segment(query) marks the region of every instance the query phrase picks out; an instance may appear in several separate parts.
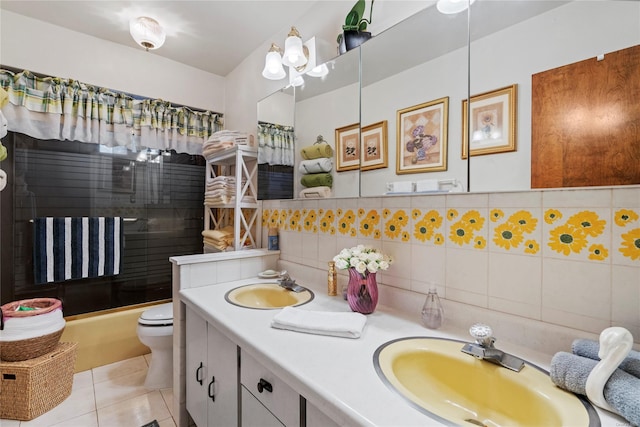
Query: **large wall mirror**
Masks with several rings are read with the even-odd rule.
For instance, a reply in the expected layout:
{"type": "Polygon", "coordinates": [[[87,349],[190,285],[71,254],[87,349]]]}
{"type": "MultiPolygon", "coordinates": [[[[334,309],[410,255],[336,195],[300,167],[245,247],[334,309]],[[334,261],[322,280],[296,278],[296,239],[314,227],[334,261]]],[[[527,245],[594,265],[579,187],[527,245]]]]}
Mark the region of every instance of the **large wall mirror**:
{"type": "MultiPolygon", "coordinates": [[[[640,57],[636,53],[635,62],[627,72],[610,72],[603,77],[597,77],[596,69],[609,65],[610,53],[640,45],[640,1],[522,1],[512,2],[484,0],[475,2],[471,9],[470,83],[471,109],[479,113],[471,121],[479,124],[483,107],[495,101],[500,105],[499,89],[513,86],[517,91],[516,112],[513,125],[515,129],[515,151],[503,150],[490,154],[473,155],[474,137],[471,132],[470,191],[497,191],[528,190],[536,187],[532,182],[532,144],[547,144],[542,150],[547,153],[564,140],[573,150],[557,150],[540,165],[540,173],[547,174],[561,165],[571,175],[571,169],[586,168],[579,158],[592,152],[603,161],[625,151],[626,147],[614,147],[623,143],[621,136],[635,127],[633,146],[640,147],[638,96],[640,92],[640,57]],[[552,95],[541,99],[535,88],[535,76],[541,73],[552,73],[564,67],[582,61],[588,61],[589,69],[550,76],[543,84],[571,83],[551,91],[552,95]],[[546,121],[532,120],[532,105],[552,112],[562,128],[550,131],[546,121]],[[578,131],[599,135],[603,145],[593,148],[580,136],[578,131]],[[488,33],[485,25],[498,21],[500,25],[488,33]],[[618,87],[624,95],[618,98],[610,87],[618,87]],[[561,97],[569,102],[554,110],[561,97]],[[595,95],[605,91],[610,93],[598,99],[595,95]],[[620,98],[627,98],[627,104],[619,104],[620,98]],[[586,103],[578,101],[586,93],[586,103]],[[584,81],[572,89],[573,82],[584,81]],[[628,113],[635,117],[621,118],[628,113]]],[[[577,185],[567,180],[541,187],[564,187],[608,185],[591,179],[592,169],[587,175],[589,179],[577,185]]],[[[640,152],[638,147],[635,151],[636,171],[640,152]]]]}
{"type": "Polygon", "coordinates": [[[468,96],[468,13],[464,11],[453,15],[442,14],[433,6],[419,12],[362,45],[362,93],[361,114],[363,129],[361,196],[379,196],[385,194],[403,194],[407,192],[431,192],[457,190],[461,191],[466,188],[467,174],[467,163],[458,155],[461,138],[461,112],[457,105],[468,96]],[[388,154],[388,162],[383,167],[376,159],[378,140],[384,154],[388,154]],[[386,134],[377,132],[385,123],[386,134]]]}
{"type": "MultiPolygon", "coordinates": [[[[544,99],[537,93],[535,80],[538,75],[586,60],[603,64],[616,53],[640,45],[640,1],[478,0],[469,10],[455,15],[443,15],[432,5],[378,35],[352,51],[333,60],[328,66],[337,72],[322,79],[308,80],[303,87],[296,87],[294,108],[296,144],[311,145],[320,134],[334,147],[338,129],[350,135],[349,125],[361,123],[363,140],[358,165],[334,165],[332,197],[377,196],[390,193],[452,191],[521,191],[539,187],[532,184],[532,165],[537,162],[536,144],[545,143],[544,153],[551,142],[569,140],[569,147],[582,147],[582,141],[574,142],[576,125],[593,133],[598,130],[609,147],[626,143],[615,155],[607,153],[603,157],[638,159],[640,148],[637,130],[640,126],[638,95],[640,91],[639,55],[634,53],[630,71],[622,78],[618,67],[604,76],[618,79],[613,85],[626,94],[625,104],[615,104],[571,105],[573,94],[565,88],[557,90],[569,101],[557,115],[563,132],[545,133],[546,125],[538,122],[536,110],[554,104],[557,98],[547,92],[544,99]],[[621,133],[629,135],[629,129],[637,129],[630,142],[622,142],[621,133]],[[622,118],[620,111],[632,116],[622,118]],[[462,118],[468,117],[468,127],[462,118]]],[[[561,163],[567,174],[581,165],[574,162],[574,152],[564,150],[555,157],[544,157],[543,172],[561,163]]],[[[294,198],[300,193],[300,171],[295,167],[294,198]]],[[[585,82],[596,91],[608,91],[601,81],[585,82]]],[[[565,181],[553,186],[571,188],[571,181],[565,181]]],[[[574,81],[574,76],[565,75],[564,80],[574,81]]],[[[588,182],[579,186],[604,184],[588,182]]]]}
{"type": "Polygon", "coordinates": [[[349,141],[359,141],[360,105],[360,49],[355,49],[326,62],[327,75],[319,77],[303,75],[304,83],[297,86],[291,85],[270,95],[258,103],[258,121],[259,161],[261,169],[280,169],[283,162],[268,155],[271,151],[270,144],[261,134],[266,122],[284,124],[291,133],[291,158],[294,165],[285,183],[283,176],[277,177],[272,173],[268,174],[262,173],[259,177],[259,188],[268,189],[260,195],[260,199],[299,198],[306,194],[310,197],[317,197],[312,191],[317,187],[322,187],[321,195],[329,197],[359,197],[359,170],[352,168],[338,172],[335,153],[337,129],[350,128],[349,141]],[[277,187],[291,185],[291,197],[277,197],[277,187]],[[266,162],[272,163],[267,167],[266,162]],[[264,182],[265,177],[269,183],[264,182]]]}

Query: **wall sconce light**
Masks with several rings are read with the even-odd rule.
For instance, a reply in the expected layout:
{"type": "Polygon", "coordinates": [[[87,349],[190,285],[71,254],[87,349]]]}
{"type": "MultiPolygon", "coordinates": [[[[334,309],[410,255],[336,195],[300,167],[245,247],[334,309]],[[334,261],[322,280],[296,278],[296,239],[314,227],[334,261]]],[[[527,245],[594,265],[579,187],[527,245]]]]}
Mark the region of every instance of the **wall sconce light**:
{"type": "Polygon", "coordinates": [[[476,0],[438,0],[436,6],[438,11],[444,14],[455,14],[461,12],[465,10],[473,4],[476,0]]]}
{"type": "Polygon", "coordinates": [[[300,67],[305,65],[308,61],[309,58],[308,49],[305,53],[305,48],[303,45],[302,39],[297,29],[292,26],[287,38],[285,41],[285,48],[282,61],[284,65],[292,67],[300,67]]]}
{"type": "Polygon", "coordinates": [[[283,65],[286,65],[289,69],[289,77],[290,85],[295,86],[301,86],[304,82],[303,74],[307,74],[314,77],[325,77],[329,72],[327,66],[323,64],[317,66],[316,57],[316,44],[315,36],[303,43],[299,33],[295,27],[292,27],[285,42],[285,49],[284,51],[273,42],[265,58],[265,65],[261,76],[271,80],[279,80],[286,77],[287,73],[283,65]]]}
{"type": "Polygon", "coordinates": [[[162,46],[165,40],[166,35],[162,27],[155,19],[143,16],[131,19],[130,22],[130,33],[135,42],[147,50],[153,50],[162,46]]]}
{"type": "Polygon", "coordinates": [[[286,73],[283,67],[283,63],[281,55],[282,50],[273,42],[266,56],[265,61],[265,66],[262,72],[263,77],[272,80],[279,80],[286,77],[286,73]]]}

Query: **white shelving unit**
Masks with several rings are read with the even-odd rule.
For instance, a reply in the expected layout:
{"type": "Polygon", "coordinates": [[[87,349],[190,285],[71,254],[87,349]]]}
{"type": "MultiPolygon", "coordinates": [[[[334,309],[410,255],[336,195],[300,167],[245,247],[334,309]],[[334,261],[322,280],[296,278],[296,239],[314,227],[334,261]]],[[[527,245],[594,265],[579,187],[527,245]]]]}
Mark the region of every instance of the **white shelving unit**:
{"type": "Polygon", "coordinates": [[[235,176],[235,197],[233,202],[228,204],[205,204],[204,215],[204,230],[215,230],[233,224],[234,228],[234,250],[239,250],[246,247],[256,248],[260,247],[261,234],[258,229],[259,207],[257,200],[257,148],[244,145],[237,145],[232,148],[222,151],[214,157],[206,159],[206,184],[218,176],[235,176]],[[251,202],[241,201],[247,196],[253,198],[251,202]],[[218,173],[215,172],[218,166],[218,173]]]}

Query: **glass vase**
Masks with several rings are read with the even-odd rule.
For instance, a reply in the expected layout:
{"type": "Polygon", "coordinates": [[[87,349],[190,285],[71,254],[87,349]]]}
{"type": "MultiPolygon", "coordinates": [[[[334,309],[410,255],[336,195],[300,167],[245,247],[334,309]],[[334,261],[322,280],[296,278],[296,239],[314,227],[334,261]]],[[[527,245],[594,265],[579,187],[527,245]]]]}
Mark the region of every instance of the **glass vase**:
{"type": "Polygon", "coordinates": [[[364,314],[370,314],[375,310],[378,300],[378,291],[376,277],[376,273],[366,272],[362,274],[357,272],[356,268],[349,268],[349,279],[347,291],[347,300],[352,311],[364,314]]]}

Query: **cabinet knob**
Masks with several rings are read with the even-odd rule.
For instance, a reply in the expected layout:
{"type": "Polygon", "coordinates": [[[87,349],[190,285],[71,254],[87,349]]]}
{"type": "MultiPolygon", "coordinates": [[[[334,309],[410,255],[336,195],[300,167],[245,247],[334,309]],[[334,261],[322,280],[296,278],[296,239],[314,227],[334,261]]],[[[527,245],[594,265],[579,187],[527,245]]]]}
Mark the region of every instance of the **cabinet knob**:
{"type": "Polygon", "coordinates": [[[197,382],[201,385],[203,384],[203,380],[200,374],[203,368],[203,363],[201,362],[199,367],[197,368],[195,373],[196,379],[197,382]]]}
{"type": "Polygon", "coordinates": [[[261,393],[266,390],[268,392],[272,392],[273,390],[272,384],[262,378],[261,378],[258,384],[257,385],[258,392],[261,393]]]}
{"type": "Polygon", "coordinates": [[[212,376],[212,379],[208,386],[208,394],[209,398],[211,398],[214,403],[215,401],[215,392],[214,388],[215,384],[215,376],[212,376]]]}

